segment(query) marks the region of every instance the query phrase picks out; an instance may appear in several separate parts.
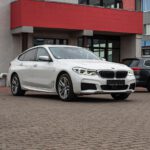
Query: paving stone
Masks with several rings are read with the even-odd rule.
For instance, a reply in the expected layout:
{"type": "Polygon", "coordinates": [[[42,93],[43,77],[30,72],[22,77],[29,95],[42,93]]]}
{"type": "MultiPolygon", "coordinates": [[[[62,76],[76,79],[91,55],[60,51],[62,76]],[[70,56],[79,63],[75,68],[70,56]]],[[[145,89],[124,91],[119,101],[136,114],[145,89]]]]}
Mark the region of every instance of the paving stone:
{"type": "Polygon", "coordinates": [[[85,96],[71,102],[63,102],[56,96],[51,96],[46,94],[36,93],[29,93],[24,97],[12,97],[8,91],[4,89],[0,91],[0,150],[149,150],[150,148],[150,94],[144,91],[139,91],[131,95],[128,100],[122,101],[115,101],[108,95],[103,95],[85,96]]]}

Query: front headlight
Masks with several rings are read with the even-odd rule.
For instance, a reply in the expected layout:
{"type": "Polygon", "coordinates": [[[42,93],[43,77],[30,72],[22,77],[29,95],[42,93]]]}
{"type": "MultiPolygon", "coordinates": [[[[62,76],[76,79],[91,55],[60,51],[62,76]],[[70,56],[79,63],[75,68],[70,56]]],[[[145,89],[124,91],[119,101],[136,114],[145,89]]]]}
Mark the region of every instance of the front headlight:
{"type": "Polygon", "coordinates": [[[128,73],[129,76],[133,76],[134,75],[134,71],[133,70],[129,70],[128,73]]]}
{"type": "Polygon", "coordinates": [[[97,75],[97,71],[96,70],[86,69],[87,68],[74,67],[72,70],[77,73],[81,75],[86,75],[93,76],[97,75]]]}

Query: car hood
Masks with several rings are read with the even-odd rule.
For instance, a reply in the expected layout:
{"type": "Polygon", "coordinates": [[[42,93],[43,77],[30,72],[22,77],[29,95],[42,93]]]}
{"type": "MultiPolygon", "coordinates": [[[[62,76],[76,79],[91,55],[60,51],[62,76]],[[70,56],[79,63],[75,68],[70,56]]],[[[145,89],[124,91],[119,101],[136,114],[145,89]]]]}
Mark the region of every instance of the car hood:
{"type": "Polygon", "coordinates": [[[78,60],[74,59],[76,60],[70,59],[60,59],[62,60],[58,60],[58,63],[64,66],[64,65],[70,67],[80,67],[90,69],[99,70],[103,69],[101,70],[105,69],[103,70],[112,70],[110,69],[117,70],[130,70],[130,68],[125,65],[117,63],[110,62],[106,61],[98,60],[78,60]]]}

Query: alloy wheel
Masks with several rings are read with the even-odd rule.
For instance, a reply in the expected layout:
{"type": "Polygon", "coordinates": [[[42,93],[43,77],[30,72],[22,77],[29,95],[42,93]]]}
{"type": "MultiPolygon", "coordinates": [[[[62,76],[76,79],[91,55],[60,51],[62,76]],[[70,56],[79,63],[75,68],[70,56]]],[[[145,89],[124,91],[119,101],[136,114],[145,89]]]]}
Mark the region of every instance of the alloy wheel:
{"type": "Polygon", "coordinates": [[[17,93],[19,86],[19,81],[17,77],[18,76],[13,76],[11,86],[12,93],[15,94],[17,93]]]}
{"type": "Polygon", "coordinates": [[[58,88],[59,96],[63,99],[67,99],[69,95],[70,89],[70,83],[67,77],[65,76],[63,76],[59,79],[58,84],[58,88]]]}
{"type": "Polygon", "coordinates": [[[23,96],[24,95],[26,91],[21,89],[20,81],[18,76],[19,75],[15,74],[12,76],[11,83],[11,91],[14,96],[23,96]]]}

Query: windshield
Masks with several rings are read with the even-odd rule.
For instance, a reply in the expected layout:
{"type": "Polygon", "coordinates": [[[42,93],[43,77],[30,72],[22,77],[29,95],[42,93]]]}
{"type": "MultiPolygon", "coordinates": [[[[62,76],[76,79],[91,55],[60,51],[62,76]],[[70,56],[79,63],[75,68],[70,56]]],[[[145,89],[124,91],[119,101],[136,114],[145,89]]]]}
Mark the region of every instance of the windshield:
{"type": "Polygon", "coordinates": [[[127,60],[123,60],[123,64],[124,64],[130,67],[137,67],[139,63],[139,60],[137,59],[125,59],[127,60]]]}
{"type": "Polygon", "coordinates": [[[51,52],[56,59],[88,59],[99,60],[100,58],[98,57],[93,53],[88,50],[84,49],[86,48],[74,47],[51,47],[49,48],[51,52]]]}

